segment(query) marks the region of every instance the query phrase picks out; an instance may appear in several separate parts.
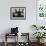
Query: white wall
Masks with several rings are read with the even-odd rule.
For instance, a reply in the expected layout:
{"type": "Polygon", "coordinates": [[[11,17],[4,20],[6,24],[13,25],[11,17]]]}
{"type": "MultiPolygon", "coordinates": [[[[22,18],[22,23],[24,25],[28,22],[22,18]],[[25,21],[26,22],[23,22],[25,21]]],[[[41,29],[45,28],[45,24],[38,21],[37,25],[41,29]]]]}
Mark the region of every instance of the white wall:
{"type": "Polygon", "coordinates": [[[15,26],[19,27],[19,31],[22,32],[29,32],[32,37],[32,32],[33,32],[31,28],[32,23],[33,24],[36,24],[36,0],[0,0],[0,34],[5,33],[3,32],[8,32],[9,30],[8,31],[6,30],[12,27],[17,27],[15,26]],[[26,7],[26,20],[10,20],[10,7],[26,7]]]}

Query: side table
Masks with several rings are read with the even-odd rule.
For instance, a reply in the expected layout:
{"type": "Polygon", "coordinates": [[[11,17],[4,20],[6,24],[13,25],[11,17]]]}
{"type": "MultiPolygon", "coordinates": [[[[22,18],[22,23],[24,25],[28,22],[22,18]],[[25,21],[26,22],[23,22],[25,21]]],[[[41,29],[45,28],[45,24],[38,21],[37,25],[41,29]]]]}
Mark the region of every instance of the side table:
{"type": "Polygon", "coordinates": [[[15,40],[17,41],[15,46],[18,46],[18,33],[13,34],[7,33],[5,35],[5,46],[7,46],[8,42],[7,43],[7,38],[8,38],[11,36],[16,36],[16,39],[15,40]],[[9,37],[7,37],[8,35],[9,37]]]}

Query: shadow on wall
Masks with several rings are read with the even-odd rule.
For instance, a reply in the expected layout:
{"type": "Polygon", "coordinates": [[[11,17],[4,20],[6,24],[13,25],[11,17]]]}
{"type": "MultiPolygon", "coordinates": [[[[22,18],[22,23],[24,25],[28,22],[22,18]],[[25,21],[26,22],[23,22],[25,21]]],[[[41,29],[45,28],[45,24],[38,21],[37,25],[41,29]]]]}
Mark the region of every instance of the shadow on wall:
{"type": "Polygon", "coordinates": [[[8,28],[7,30],[6,28],[2,34],[9,33],[11,32],[11,28],[8,28]]]}

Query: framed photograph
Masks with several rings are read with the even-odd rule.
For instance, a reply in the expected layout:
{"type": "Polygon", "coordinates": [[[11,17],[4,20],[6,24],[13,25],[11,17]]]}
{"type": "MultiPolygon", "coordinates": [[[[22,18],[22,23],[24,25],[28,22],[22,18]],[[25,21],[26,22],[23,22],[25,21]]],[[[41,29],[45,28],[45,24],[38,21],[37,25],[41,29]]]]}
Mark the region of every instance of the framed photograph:
{"type": "Polygon", "coordinates": [[[10,10],[10,19],[13,20],[25,20],[26,18],[26,7],[11,7],[10,10]]]}

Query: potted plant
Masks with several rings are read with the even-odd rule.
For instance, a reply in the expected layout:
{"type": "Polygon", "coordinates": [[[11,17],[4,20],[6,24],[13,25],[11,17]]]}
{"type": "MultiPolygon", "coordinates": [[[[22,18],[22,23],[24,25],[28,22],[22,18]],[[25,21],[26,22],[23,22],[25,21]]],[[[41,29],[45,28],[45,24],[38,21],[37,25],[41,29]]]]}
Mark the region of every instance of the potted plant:
{"type": "Polygon", "coordinates": [[[36,37],[38,42],[41,43],[40,41],[43,37],[46,38],[43,36],[46,36],[45,34],[46,34],[45,32],[35,32],[33,35],[36,37]]]}

